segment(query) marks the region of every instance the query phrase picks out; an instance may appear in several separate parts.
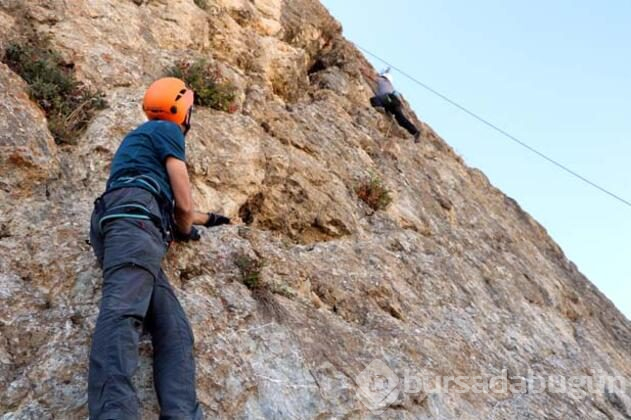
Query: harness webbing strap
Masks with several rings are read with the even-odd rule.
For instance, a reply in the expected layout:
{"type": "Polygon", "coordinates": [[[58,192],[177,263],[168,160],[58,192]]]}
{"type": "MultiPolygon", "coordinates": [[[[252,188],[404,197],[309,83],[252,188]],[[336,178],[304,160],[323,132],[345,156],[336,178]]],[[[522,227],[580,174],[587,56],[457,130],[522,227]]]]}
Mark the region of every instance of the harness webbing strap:
{"type": "Polygon", "coordinates": [[[98,221],[99,227],[99,231],[103,233],[103,227],[106,222],[116,219],[126,218],[152,221],[159,229],[163,229],[161,218],[151,212],[148,208],[143,205],[134,203],[121,204],[108,209],[98,221]]]}
{"type": "Polygon", "coordinates": [[[117,182],[121,182],[124,184],[129,184],[133,182],[138,182],[146,186],[150,191],[159,196],[161,191],[160,185],[154,179],[149,176],[145,175],[140,175],[135,177],[122,177],[118,178],[114,181],[114,185],[117,182]]]}
{"type": "Polygon", "coordinates": [[[150,214],[150,213],[149,209],[142,205],[131,203],[133,204],[125,204],[112,207],[108,209],[108,213],[113,211],[117,209],[125,208],[126,209],[130,208],[133,209],[137,209],[148,215],[150,214]]]}
{"type": "Polygon", "coordinates": [[[122,213],[118,214],[112,214],[102,217],[99,221],[99,228],[102,233],[103,227],[103,223],[113,219],[126,218],[145,220],[152,220],[149,216],[137,214],[122,213]]]}

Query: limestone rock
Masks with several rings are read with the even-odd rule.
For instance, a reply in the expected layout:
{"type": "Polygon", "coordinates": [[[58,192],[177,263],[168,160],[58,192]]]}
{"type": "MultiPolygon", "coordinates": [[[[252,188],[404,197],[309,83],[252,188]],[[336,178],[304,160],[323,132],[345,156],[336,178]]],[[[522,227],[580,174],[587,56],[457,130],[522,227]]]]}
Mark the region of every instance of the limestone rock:
{"type": "Polygon", "coordinates": [[[56,176],[58,165],[57,148],[52,137],[48,131],[46,120],[43,114],[31,100],[25,91],[26,85],[21,79],[11,72],[6,65],[0,64],[0,190],[9,197],[16,198],[21,194],[29,194],[35,189],[42,186],[45,181],[56,176]]]}
{"type": "MultiPolygon", "coordinates": [[[[376,403],[360,393],[362,372],[378,359],[401,381],[383,418],[492,419],[517,418],[628,418],[630,410],[631,324],[576,268],[537,222],[491,184],[481,172],[468,167],[428,125],[420,146],[396,127],[386,139],[390,120],[369,107],[370,87],[360,74],[371,66],[341,34],[341,27],[316,0],[208,0],[204,10],[189,0],[93,0],[89,2],[43,1],[0,1],[0,46],[5,44],[17,22],[27,22],[50,39],[84,83],[105,91],[110,107],[98,113],[76,145],[56,147],[40,110],[28,98],[26,84],[0,64],[0,419],[86,419],[87,356],[101,292],[101,276],[86,240],[92,202],[103,190],[112,157],[125,133],[144,120],[139,103],[146,85],[181,58],[207,58],[237,87],[239,110],[234,114],[198,108],[186,146],[195,199],[202,209],[228,213],[238,224],[207,230],[199,243],[173,245],[164,265],[195,330],[199,397],[208,418],[371,418],[376,403]],[[435,392],[410,389],[414,378],[469,377],[504,378],[513,388],[490,392],[435,392]],[[579,385],[570,392],[519,392],[520,377],[532,376],[594,379],[616,376],[627,379],[627,384],[579,385]],[[388,208],[376,212],[356,197],[357,186],[378,175],[394,199],[388,208]],[[249,290],[236,263],[240,257],[259,262],[259,289],[249,290]]],[[[146,338],[141,345],[141,364],[135,380],[146,418],[157,417],[158,408],[151,382],[151,344],[146,338]]]]}

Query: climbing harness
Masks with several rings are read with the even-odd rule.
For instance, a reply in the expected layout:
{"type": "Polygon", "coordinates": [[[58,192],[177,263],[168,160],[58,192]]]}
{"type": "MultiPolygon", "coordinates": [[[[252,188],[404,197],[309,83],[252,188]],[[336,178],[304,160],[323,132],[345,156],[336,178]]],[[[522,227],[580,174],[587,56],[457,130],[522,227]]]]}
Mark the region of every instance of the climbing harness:
{"type": "Polygon", "coordinates": [[[103,217],[100,218],[98,222],[99,232],[103,234],[103,227],[106,222],[122,218],[145,220],[152,221],[159,226],[161,225],[160,219],[152,214],[147,208],[139,204],[130,204],[132,203],[113,207],[107,210],[103,217]]]}
{"type": "Polygon", "coordinates": [[[151,192],[157,197],[159,197],[161,192],[160,184],[151,177],[146,175],[140,175],[138,176],[126,176],[120,177],[114,180],[111,184],[109,189],[112,190],[113,189],[124,188],[128,186],[134,186],[130,184],[132,184],[137,182],[143,185],[151,192]]]}
{"type": "Polygon", "coordinates": [[[125,176],[114,179],[105,193],[95,201],[95,206],[98,213],[102,215],[98,221],[98,227],[99,233],[103,233],[104,226],[109,222],[118,219],[128,219],[145,220],[153,222],[158,229],[162,232],[165,242],[170,243],[173,238],[172,234],[173,218],[173,202],[170,203],[161,196],[161,188],[157,181],[151,177],[146,175],[140,175],[136,176],[125,176]],[[115,190],[129,187],[139,187],[147,190],[152,193],[159,205],[160,216],[155,214],[144,204],[139,202],[131,202],[105,209],[103,198],[106,194],[115,190]]]}

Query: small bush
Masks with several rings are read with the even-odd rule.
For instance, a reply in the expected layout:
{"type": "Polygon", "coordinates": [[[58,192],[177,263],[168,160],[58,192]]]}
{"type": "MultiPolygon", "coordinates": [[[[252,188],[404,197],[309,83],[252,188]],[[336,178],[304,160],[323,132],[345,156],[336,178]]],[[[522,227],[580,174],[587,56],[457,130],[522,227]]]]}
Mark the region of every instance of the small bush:
{"type": "Polygon", "coordinates": [[[219,70],[211,65],[205,60],[199,60],[192,63],[184,61],[177,62],[174,66],[167,70],[167,76],[181,78],[195,93],[195,103],[200,106],[206,106],[218,110],[232,113],[236,112],[237,108],[234,102],[236,97],[236,88],[224,80],[219,70]]]}
{"type": "Polygon", "coordinates": [[[264,316],[270,317],[278,322],[289,318],[287,311],[279,304],[275,297],[274,293],[281,294],[287,297],[292,296],[289,289],[282,289],[271,284],[264,282],[261,278],[261,271],[265,264],[264,261],[253,258],[245,254],[236,254],[233,261],[240,271],[240,282],[244,284],[251,292],[252,296],[257,303],[259,309],[264,316]]]}
{"type": "Polygon", "coordinates": [[[194,0],[195,5],[196,5],[200,8],[204,10],[206,10],[208,6],[208,1],[206,0],[194,0]]]}
{"type": "Polygon", "coordinates": [[[392,202],[392,198],[388,189],[383,184],[382,180],[377,175],[372,175],[370,179],[364,182],[356,188],[356,193],[360,199],[364,201],[371,208],[376,211],[385,209],[392,202]]]}
{"type": "Polygon", "coordinates": [[[49,128],[57,144],[67,143],[75,144],[77,139],[85,130],[97,110],[104,109],[107,105],[103,93],[91,89],[76,80],[72,71],[71,66],[65,65],[59,55],[49,47],[47,40],[34,38],[25,43],[12,43],[5,49],[2,61],[25,80],[29,86],[29,96],[36,101],[46,114],[49,128]]]}
{"type": "Polygon", "coordinates": [[[263,287],[261,280],[261,271],[264,265],[263,261],[252,258],[244,254],[235,256],[234,264],[239,268],[241,277],[240,280],[249,290],[257,290],[263,287]]]}

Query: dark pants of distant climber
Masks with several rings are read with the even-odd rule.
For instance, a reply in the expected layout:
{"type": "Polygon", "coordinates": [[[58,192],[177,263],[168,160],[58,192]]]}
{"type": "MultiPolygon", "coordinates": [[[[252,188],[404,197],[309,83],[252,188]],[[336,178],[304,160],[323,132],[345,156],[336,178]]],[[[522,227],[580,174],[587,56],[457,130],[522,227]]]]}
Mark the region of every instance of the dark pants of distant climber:
{"type": "Polygon", "coordinates": [[[373,107],[382,107],[390,114],[394,116],[399,125],[408,131],[411,135],[416,135],[420,132],[415,125],[407,119],[405,115],[403,114],[401,101],[393,94],[389,94],[387,95],[371,97],[370,102],[373,107]]]}
{"type": "Polygon", "coordinates": [[[137,187],[111,191],[96,202],[92,217],[90,234],[92,246],[104,273],[102,299],[91,348],[88,387],[89,419],[104,420],[140,419],[138,399],[132,383],[132,377],[138,365],[138,344],[143,328],[152,336],[154,384],[161,410],[160,419],[202,419],[203,415],[197,401],[195,387],[195,368],[193,354],[193,334],[185,313],[160,266],[167,247],[162,231],[152,221],[129,218],[117,218],[99,227],[99,221],[108,209],[131,203],[143,205],[160,218],[161,212],[153,194],[137,187]]]}

